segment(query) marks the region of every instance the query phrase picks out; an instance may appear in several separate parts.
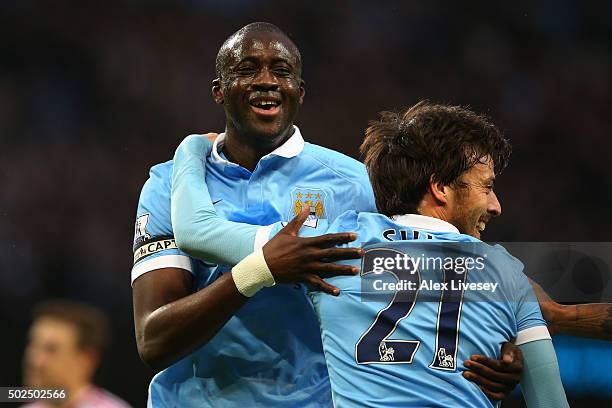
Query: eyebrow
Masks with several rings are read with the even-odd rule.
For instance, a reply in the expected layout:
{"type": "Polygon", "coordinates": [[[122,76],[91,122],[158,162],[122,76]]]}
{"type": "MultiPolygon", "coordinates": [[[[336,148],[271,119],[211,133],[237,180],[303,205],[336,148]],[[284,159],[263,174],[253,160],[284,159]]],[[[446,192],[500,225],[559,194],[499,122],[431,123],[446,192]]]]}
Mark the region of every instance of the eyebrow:
{"type": "MultiPolygon", "coordinates": [[[[294,65],[291,60],[283,58],[276,58],[272,60],[272,64],[279,63],[286,63],[291,66],[295,66],[294,65]]],[[[294,58],[293,58],[294,60],[296,59],[294,58]]]]}
{"type": "Polygon", "coordinates": [[[236,61],[235,65],[238,65],[245,62],[258,62],[257,58],[252,56],[248,56],[236,61]]]}
{"type": "MultiPolygon", "coordinates": [[[[294,57],[290,59],[289,59],[277,57],[271,60],[272,65],[273,64],[280,63],[286,63],[291,66],[295,66],[294,62],[290,60],[292,59],[296,62],[298,60],[294,57]]],[[[259,62],[259,58],[255,57],[257,56],[247,56],[236,62],[236,66],[237,65],[244,62],[259,62]]]]}
{"type": "MultiPolygon", "coordinates": [[[[255,56],[248,56],[227,67],[228,71],[232,71],[240,68],[242,64],[252,64],[256,65],[258,70],[260,66],[260,62],[255,56]]],[[[283,58],[276,58],[270,61],[270,66],[272,70],[280,64],[286,65],[291,71],[295,73],[299,73],[299,68],[298,64],[295,64],[290,61],[283,58]]]]}

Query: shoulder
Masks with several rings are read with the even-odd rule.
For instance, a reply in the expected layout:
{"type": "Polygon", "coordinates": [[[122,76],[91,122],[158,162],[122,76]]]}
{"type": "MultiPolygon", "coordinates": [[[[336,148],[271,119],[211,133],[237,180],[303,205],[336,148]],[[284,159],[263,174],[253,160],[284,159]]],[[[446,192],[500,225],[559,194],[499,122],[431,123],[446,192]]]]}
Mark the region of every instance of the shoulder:
{"type": "Polygon", "coordinates": [[[333,172],[346,179],[352,181],[358,178],[363,177],[367,178],[367,172],[365,166],[361,162],[341,153],[321,146],[306,142],[302,153],[304,156],[316,161],[321,165],[333,172]]]}
{"type": "Polygon", "coordinates": [[[392,222],[388,216],[379,213],[367,212],[360,212],[357,216],[356,220],[357,224],[360,228],[370,228],[374,226],[378,226],[385,225],[392,223],[392,222]]]}
{"type": "Polygon", "coordinates": [[[353,231],[355,230],[357,225],[358,213],[353,210],[348,210],[335,219],[329,228],[328,232],[332,233],[336,232],[353,231]]]}
{"type": "Polygon", "coordinates": [[[376,211],[374,194],[369,179],[366,169],[363,163],[343,154],[314,144],[306,143],[303,152],[300,156],[309,162],[307,168],[311,169],[315,167],[329,184],[334,186],[336,192],[342,192],[351,195],[353,201],[344,203],[344,209],[354,208],[360,211],[376,211]]]}
{"type": "Polygon", "coordinates": [[[496,257],[500,261],[511,267],[509,270],[516,273],[520,273],[520,275],[523,275],[524,264],[517,258],[512,255],[502,246],[498,244],[493,245],[487,245],[490,250],[496,257]]]}
{"type": "Polygon", "coordinates": [[[521,261],[512,255],[502,246],[498,244],[492,245],[466,234],[459,234],[451,233],[447,236],[454,236],[453,241],[461,242],[467,245],[466,248],[473,252],[486,258],[490,265],[504,276],[508,276],[511,274],[522,274],[524,265],[521,261]]]}
{"type": "Polygon", "coordinates": [[[149,177],[148,181],[161,185],[167,185],[169,188],[171,185],[172,174],[173,168],[173,160],[168,160],[168,161],[161,163],[155,165],[150,168],[149,173],[149,177]]]}
{"type": "Polygon", "coordinates": [[[145,182],[142,189],[140,199],[141,201],[151,199],[155,200],[161,196],[170,196],[173,165],[173,161],[169,160],[169,161],[155,165],[150,168],[148,179],[145,182]]]}
{"type": "Polygon", "coordinates": [[[512,298],[516,299],[518,293],[523,293],[524,290],[531,291],[531,286],[526,276],[523,271],[524,267],[523,263],[517,258],[512,255],[502,246],[498,244],[492,245],[482,243],[481,249],[477,252],[485,258],[484,264],[490,272],[490,277],[500,283],[500,291],[506,293],[512,298]]]}
{"type": "Polygon", "coordinates": [[[486,255],[490,262],[494,263],[498,267],[495,269],[500,269],[500,264],[504,269],[504,271],[522,272],[523,266],[522,262],[512,255],[502,246],[498,244],[491,245],[467,234],[451,232],[436,233],[435,236],[436,240],[457,242],[465,245],[465,248],[481,255],[486,255]]]}
{"type": "Polygon", "coordinates": [[[138,202],[135,226],[134,249],[140,244],[153,236],[168,235],[172,233],[170,209],[172,162],[171,161],[153,166],[150,170],[149,177],[142,188],[138,202]]]}
{"type": "Polygon", "coordinates": [[[389,218],[381,214],[369,212],[358,212],[353,210],[349,210],[340,215],[333,223],[330,228],[330,232],[344,232],[349,231],[356,232],[359,236],[359,242],[369,241],[371,234],[381,230],[381,226],[386,226],[390,222],[389,218]]]}

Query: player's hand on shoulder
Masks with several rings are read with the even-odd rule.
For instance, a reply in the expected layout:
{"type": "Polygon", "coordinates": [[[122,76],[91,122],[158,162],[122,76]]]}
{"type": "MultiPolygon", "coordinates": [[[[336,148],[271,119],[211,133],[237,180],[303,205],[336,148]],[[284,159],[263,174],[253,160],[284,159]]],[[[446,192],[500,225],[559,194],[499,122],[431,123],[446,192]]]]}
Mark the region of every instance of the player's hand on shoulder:
{"type": "Polygon", "coordinates": [[[468,371],[464,371],[463,376],[467,379],[479,385],[481,389],[490,399],[495,401],[502,400],[508,396],[519,383],[523,369],[523,357],[520,348],[509,342],[505,342],[502,347],[501,352],[501,359],[499,360],[482,355],[472,355],[470,359],[465,361],[464,364],[468,371]]]}
{"type": "Polygon", "coordinates": [[[214,143],[218,136],[218,134],[216,133],[205,133],[207,134],[203,134],[202,136],[212,143],[214,143]]]}
{"type": "Polygon", "coordinates": [[[309,209],[305,209],[274,236],[263,248],[264,257],[276,283],[304,283],[309,284],[325,292],[335,295],[339,295],[339,289],[323,280],[321,276],[329,277],[343,275],[354,275],[359,272],[359,268],[353,265],[343,265],[332,263],[341,260],[360,259],[363,251],[359,248],[339,248],[335,246],[353,241],[358,237],[352,232],[327,234],[308,238],[299,237],[299,231],[309,214],[309,209]]]}

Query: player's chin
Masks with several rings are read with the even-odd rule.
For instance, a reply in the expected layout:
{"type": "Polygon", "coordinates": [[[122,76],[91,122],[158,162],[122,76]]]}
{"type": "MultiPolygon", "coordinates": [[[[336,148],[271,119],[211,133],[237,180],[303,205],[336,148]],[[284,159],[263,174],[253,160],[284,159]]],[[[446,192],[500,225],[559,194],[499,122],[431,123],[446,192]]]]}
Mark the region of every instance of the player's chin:
{"type": "Polygon", "coordinates": [[[476,227],[473,227],[469,228],[465,228],[463,232],[462,233],[469,235],[475,238],[480,239],[481,235],[481,231],[476,227]]]}
{"type": "Polygon", "coordinates": [[[287,124],[282,121],[269,121],[263,122],[259,121],[261,122],[252,123],[252,134],[256,135],[257,138],[264,140],[272,141],[277,139],[282,136],[291,125],[292,124],[287,124]]]}

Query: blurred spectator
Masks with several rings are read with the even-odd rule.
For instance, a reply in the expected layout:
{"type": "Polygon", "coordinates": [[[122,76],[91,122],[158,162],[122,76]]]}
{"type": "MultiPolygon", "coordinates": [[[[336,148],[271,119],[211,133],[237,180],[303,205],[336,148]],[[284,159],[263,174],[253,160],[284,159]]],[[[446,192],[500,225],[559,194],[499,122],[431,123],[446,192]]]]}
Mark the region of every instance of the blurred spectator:
{"type": "Polygon", "coordinates": [[[100,362],[102,352],[110,340],[109,322],[107,316],[101,311],[91,306],[69,301],[58,300],[42,303],[35,308],[34,321],[29,332],[29,339],[24,358],[24,386],[42,389],[64,389],[67,396],[64,400],[48,401],[39,401],[26,406],[30,408],[56,407],[61,408],[126,408],[130,406],[115,395],[92,384],[92,380],[100,362]]]}

